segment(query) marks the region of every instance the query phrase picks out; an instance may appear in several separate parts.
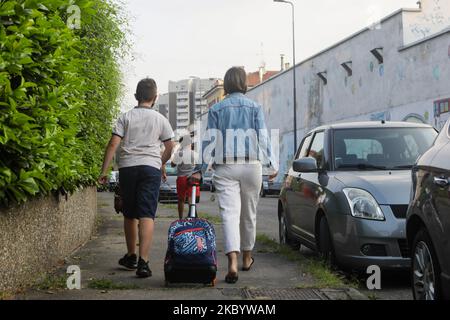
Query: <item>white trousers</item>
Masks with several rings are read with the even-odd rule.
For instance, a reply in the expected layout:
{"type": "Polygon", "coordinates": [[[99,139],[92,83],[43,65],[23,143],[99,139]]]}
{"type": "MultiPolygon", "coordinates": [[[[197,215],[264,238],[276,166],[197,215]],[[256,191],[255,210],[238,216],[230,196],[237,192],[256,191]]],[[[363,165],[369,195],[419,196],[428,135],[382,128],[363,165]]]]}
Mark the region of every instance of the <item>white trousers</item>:
{"type": "Polygon", "coordinates": [[[225,242],[225,253],[247,251],[252,251],[254,247],[256,238],[256,224],[257,208],[259,200],[259,195],[262,183],[262,167],[259,162],[254,164],[231,164],[217,165],[213,179],[217,194],[220,212],[222,218],[225,242]]]}

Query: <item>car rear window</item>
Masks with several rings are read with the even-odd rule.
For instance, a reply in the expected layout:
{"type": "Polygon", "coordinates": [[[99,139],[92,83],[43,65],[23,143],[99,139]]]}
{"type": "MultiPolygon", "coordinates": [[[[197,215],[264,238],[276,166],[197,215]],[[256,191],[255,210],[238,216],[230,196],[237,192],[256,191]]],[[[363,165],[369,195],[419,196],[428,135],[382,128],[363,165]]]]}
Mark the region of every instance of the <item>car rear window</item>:
{"type": "Polygon", "coordinates": [[[337,170],[350,169],[407,169],[412,166],[420,155],[430,148],[437,134],[433,128],[373,128],[351,129],[342,129],[334,131],[334,140],[333,153],[334,165],[337,170]]]}
{"type": "Polygon", "coordinates": [[[168,164],[167,166],[166,164],[166,174],[169,176],[176,176],[177,174],[177,169],[176,167],[172,167],[172,166],[168,164]]]}

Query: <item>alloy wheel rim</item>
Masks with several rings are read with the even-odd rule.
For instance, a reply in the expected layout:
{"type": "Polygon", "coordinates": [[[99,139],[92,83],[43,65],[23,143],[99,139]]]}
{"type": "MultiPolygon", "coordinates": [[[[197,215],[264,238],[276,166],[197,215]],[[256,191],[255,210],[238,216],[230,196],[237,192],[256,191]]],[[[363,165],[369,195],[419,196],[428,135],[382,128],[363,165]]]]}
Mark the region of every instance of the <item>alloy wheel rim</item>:
{"type": "Polygon", "coordinates": [[[435,300],[435,282],[434,269],[432,257],[429,248],[425,242],[421,241],[416,246],[413,259],[413,269],[414,289],[416,298],[422,300],[435,300]]]}

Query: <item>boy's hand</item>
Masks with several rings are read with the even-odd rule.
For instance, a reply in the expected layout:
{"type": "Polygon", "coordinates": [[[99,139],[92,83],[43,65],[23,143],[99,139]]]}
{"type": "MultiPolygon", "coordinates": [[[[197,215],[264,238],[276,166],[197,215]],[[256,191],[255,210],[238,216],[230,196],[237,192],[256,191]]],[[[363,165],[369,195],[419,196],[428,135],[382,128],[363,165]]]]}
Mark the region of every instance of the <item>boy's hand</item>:
{"type": "Polygon", "coordinates": [[[106,184],[108,180],[108,176],[104,174],[102,174],[98,179],[98,183],[102,185],[105,185],[106,184]]]}
{"type": "Polygon", "coordinates": [[[161,169],[161,173],[162,181],[165,182],[167,181],[167,175],[165,166],[164,165],[161,169]]]}

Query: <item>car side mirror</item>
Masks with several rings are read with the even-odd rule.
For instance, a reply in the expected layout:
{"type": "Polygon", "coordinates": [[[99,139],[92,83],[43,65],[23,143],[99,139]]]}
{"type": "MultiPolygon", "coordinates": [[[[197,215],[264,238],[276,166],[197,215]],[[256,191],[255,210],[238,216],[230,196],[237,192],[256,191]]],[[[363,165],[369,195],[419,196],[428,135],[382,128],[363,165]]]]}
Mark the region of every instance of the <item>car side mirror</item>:
{"type": "Polygon", "coordinates": [[[295,172],[304,173],[308,173],[317,172],[319,171],[317,165],[316,159],[310,157],[306,157],[294,161],[293,164],[293,169],[295,172]]]}

